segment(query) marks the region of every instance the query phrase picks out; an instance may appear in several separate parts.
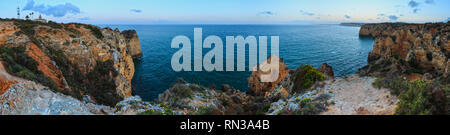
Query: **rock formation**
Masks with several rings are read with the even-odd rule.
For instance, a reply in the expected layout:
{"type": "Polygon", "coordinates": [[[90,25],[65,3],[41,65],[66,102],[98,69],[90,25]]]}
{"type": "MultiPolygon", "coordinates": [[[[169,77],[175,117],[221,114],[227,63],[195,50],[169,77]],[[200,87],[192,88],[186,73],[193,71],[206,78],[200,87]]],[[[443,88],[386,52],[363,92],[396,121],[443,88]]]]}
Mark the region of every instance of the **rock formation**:
{"type": "Polygon", "coordinates": [[[325,77],[326,75],[326,80],[333,80],[335,78],[334,73],[332,66],[328,65],[327,63],[323,63],[322,65],[318,70],[323,73],[324,73],[325,77]]]}
{"type": "Polygon", "coordinates": [[[204,87],[199,85],[188,83],[180,79],[174,84],[174,85],[159,96],[157,102],[167,105],[172,108],[176,112],[181,112],[182,114],[199,115],[205,114],[224,115],[243,115],[254,114],[257,108],[252,106],[258,105],[254,103],[255,99],[253,96],[248,95],[244,93],[239,90],[228,88],[228,90],[218,90],[204,87]]]}
{"type": "MultiPolygon", "coordinates": [[[[25,48],[24,53],[28,56],[23,56],[17,57],[28,61],[28,65],[14,60],[7,62],[3,60],[6,66],[20,66],[36,75],[42,74],[49,81],[41,80],[12,71],[7,70],[14,75],[18,75],[22,78],[40,83],[51,88],[72,96],[78,98],[86,94],[88,94],[101,104],[109,105],[113,105],[123,99],[132,96],[132,87],[131,83],[134,73],[134,67],[133,58],[137,58],[142,56],[139,40],[136,31],[125,31],[121,33],[118,29],[114,30],[107,28],[102,29],[97,26],[73,23],[69,24],[60,24],[52,22],[44,23],[27,20],[0,20],[0,48],[17,50],[12,54],[7,55],[19,56],[21,48],[25,48]],[[36,61],[36,71],[33,66],[36,61]]],[[[5,55],[9,51],[4,51],[5,55]]],[[[14,70],[20,70],[15,67],[14,70]]]]}
{"type": "Polygon", "coordinates": [[[142,54],[139,38],[137,35],[137,32],[134,30],[126,30],[120,33],[125,37],[127,48],[130,52],[131,56],[134,58],[139,58],[143,56],[143,52],[142,54]]]}
{"type": "MultiPolygon", "coordinates": [[[[277,57],[278,60],[279,58],[279,74],[278,79],[274,82],[261,82],[260,79],[261,76],[268,73],[262,72],[264,71],[258,70],[254,71],[250,77],[248,78],[249,88],[249,92],[253,95],[259,96],[263,96],[266,95],[267,92],[270,92],[274,90],[275,86],[276,86],[281,82],[285,79],[284,78],[293,70],[288,69],[286,65],[283,60],[283,59],[277,57]]],[[[270,62],[271,58],[268,58],[263,64],[259,65],[261,67],[266,66],[270,66],[270,62]]]]}
{"type": "Polygon", "coordinates": [[[373,50],[369,55],[369,65],[360,71],[361,74],[372,75],[378,75],[382,71],[385,73],[398,73],[402,74],[419,73],[421,74],[428,73],[432,76],[436,77],[440,76],[447,77],[450,71],[450,63],[449,59],[450,53],[450,45],[448,39],[450,34],[449,31],[449,27],[450,23],[445,23],[410,24],[398,23],[368,24],[361,27],[360,36],[370,36],[375,38],[375,41],[373,50]]]}
{"type": "MultiPolygon", "coordinates": [[[[93,25],[45,23],[17,20],[0,20],[0,114],[53,114],[57,115],[66,114],[86,114],[127,115],[131,114],[164,115],[201,115],[205,114],[222,115],[235,115],[258,114],[277,115],[292,114],[303,115],[326,114],[392,114],[399,100],[386,89],[377,90],[372,84],[377,81],[375,77],[368,77],[350,76],[346,78],[335,78],[333,68],[325,62],[318,70],[310,65],[301,66],[295,70],[288,69],[281,58],[279,77],[275,82],[266,83],[260,81],[260,76],[266,73],[259,71],[254,71],[248,79],[250,89],[247,93],[234,89],[228,85],[224,85],[220,90],[213,87],[209,88],[179,80],[163,93],[153,102],[144,102],[139,96],[132,96],[131,80],[134,73],[133,58],[143,57],[136,31],[121,31],[108,28],[101,29],[93,25]],[[360,104],[367,101],[371,104],[360,104]]],[[[371,36],[376,39],[374,49],[369,56],[369,65],[358,71],[364,75],[379,75],[392,73],[407,74],[406,78],[416,78],[430,80],[437,76],[448,76],[449,65],[448,24],[439,23],[437,24],[366,24],[361,29],[360,36],[371,36]]],[[[270,59],[258,66],[267,68],[270,59]]]]}
{"type": "Polygon", "coordinates": [[[31,81],[24,81],[13,85],[4,94],[0,95],[0,115],[134,115],[149,110],[159,111],[160,112],[164,110],[160,105],[152,104],[147,102],[143,102],[141,98],[137,96],[129,97],[118,103],[114,107],[93,104],[86,101],[81,101],[72,97],[50,90],[46,87],[31,81]]]}

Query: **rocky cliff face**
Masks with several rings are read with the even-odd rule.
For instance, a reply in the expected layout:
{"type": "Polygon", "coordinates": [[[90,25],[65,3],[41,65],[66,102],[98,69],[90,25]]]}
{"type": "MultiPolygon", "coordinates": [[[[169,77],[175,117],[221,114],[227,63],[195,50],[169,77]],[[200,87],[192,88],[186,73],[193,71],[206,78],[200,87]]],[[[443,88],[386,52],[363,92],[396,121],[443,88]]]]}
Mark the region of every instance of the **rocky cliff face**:
{"type": "Polygon", "coordinates": [[[369,55],[369,64],[371,64],[360,71],[362,74],[377,75],[382,71],[385,73],[393,73],[408,74],[412,73],[427,74],[436,77],[441,76],[448,77],[450,70],[450,62],[449,58],[450,54],[450,44],[448,40],[450,34],[449,32],[450,28],[448,27],[450,23],[438,23],[416,24],[390,23],[383,24],[367,24],[361,27],[360,36],[370,36],[375,38],[375,42],[373,50],[369,55]]]}
{"type": "Polygon", "coordinates": [[[129,52],[133,58],[139,58],[143,56],[141,49],[139,38],[137,35],[137,32],[134,30],[126,30],[120,33],[124,36],[124,37],[126,41],[127,47],[127,48],[129,52]]]}
{"type": "MultiPolygon", "coordinates": [[[[255,70],[252,74],[248,79],[249,86],[249,90],[250,94],[258,96],[267,96],[267,94],[271,92],[275,87],[276,86],[284,80],[284,78],[290,74],[288,73],[292,73],[292,70],[288,69],[282,58],[280,58],[276,57],[275,59],[279,60],[279,73],[278,78],[276,81],[272,82],[261,82],[261,79],[260,79],[262,75],[268,74],[269,73],[265,73],[261,70],[255,70]]],[[[269,59],[267,60],[260,65],[259,64],[260,68],[264,68],[264,66],[271,66],[270,62],[271,58],[267,58],[269,59]]]]}
{"type": "Polygon", "coordinates": [[[118,29],[114,30],[107,28],[102,29],[96,26],[72,23],[73,24],[43,23],[33,21],[15,20],[0,20],[0,48],[3,49],[1,61],[5,62],[5,69],[10,73],[21,78],[37,82],[54,89],[79,99],[84,95],[89,95],[100,104],[110,105],[114,105],[122,99],[132,96],[132,88],[131,83],[134,73],[134,67],[133,58],[137,58],[143,56],[140,48],[139,39],[135,31],[125,31],[121,33],[118,29]],[[32,76],[39,76],[41,75],[51,81],[40,80],[32,76]],[[24,60],[27,62],[19,62],[24,60]]]}

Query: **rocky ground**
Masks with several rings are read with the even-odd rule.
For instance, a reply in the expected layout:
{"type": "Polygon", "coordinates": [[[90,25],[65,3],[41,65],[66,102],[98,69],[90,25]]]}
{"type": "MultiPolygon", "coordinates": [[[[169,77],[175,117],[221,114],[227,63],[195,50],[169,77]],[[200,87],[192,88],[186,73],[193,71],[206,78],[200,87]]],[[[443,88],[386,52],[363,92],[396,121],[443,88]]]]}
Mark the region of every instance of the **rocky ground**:
{"type": "Polygon", "coordinates": [[[395,111],[398,100],[396,96],[392,95],[388,89],[381,88],[383,89],[374,88],[372,84],[376,78],[374,77],[360,77],[357,75],[352,75],[345,78],[336,78],[336,80],[329,80],[324,82],[326,84],[319,88],[302,94],[296,94],[284,100],[280,100],[276,102],[272,103],[267,115],[292,114],[291,112],[301,111],[302,109],[301,105],[303,100],[310,100],[315,102],[318,110],[312,110],[315,111],[319,111],[321,115],[392,115],[395,111]]]}
{"type": "MultiPolygon", "coordinates": [[[[249,91],[245,93],[226,84],[219,88],[202,86],[179,79],[155,101],[145,102],[138,96],[132,96],[131,80],[134,73],[134,65],[132,59],[142,56],[136,31],[120,31],[107,28],[103,29],[90,25],[74,24],[39,23],[26,21],[8,20],[0,20],[0,114],[25,115],[134,115],[138,114],[147,115],[337,115],[388,115],[396,113],[400,106],[401,114],[448,114],[449,80],[449,60],[448,23],[430,24],[369,24],[362,26],[360,36],[373,36],[375,40],[374,50],[369,54],[369,65],[359,70],[358,75],[352,75],[345,78],[335,78],[333,68],[325,62],[319,69],[306,64],[294,70],[288,69],[281,58],[271,57],[280,60],[278,79],[273,82],[262,82],[260,77],[269,73],[256,71],[248,79],[249,91]]],[[[270,59],[262,63],[258,68],[271,68],[270,59]]]]}
{"type": "Polygon", "coordinates": [[[26,81],[12,85],[10,89],[0,96],[0,115],[133,115],[148,110],[163,111],[162,107],[158,105],[154,105],[147,102],[143,102],[141,98],[137,96],[127,98],[120,102],[114,107],[94,104],[89,97],[84,97],[82,101],[60,93],[55,92],[42,85],[30,81],[26,81]]]}
{"type": "MultiPolygon", "coordinates": [[[[256,79],[249,79],[251,86],[270,86],[271,89],[264,91],[243,93],[239,90],[233,89],[229,85],[224,85],[220,88],[210,87],[206,87],[186,82],[180,79],[167,90],[159,96],[157,100],[153,102],[144,102],[137,96],[133,96],[125,99],[112,107],[109,106],[97,105],[91,97],[86,95],[80,100],[60,93],[39,84],[12,76],[5,72],[0,72],[3,78],[9,78],[14,80],[0,97],[0,114],[13,114],[28,115],[32,114],[47,115],[133,115],[137,114],[158,115],[203,115],[207,114],[220,115],[253,115],[257,114],[274,115],[313,115],[322,114],[326,115],[359,114],[392,114],[395,108],[397,101],[394,95],[392,97],[387,89],[375,89],[372,84],[375,79],[374,77],[360,77],[356,75],[345,78],[340,78],[334,79],[332,67],[325,63],[319,70],[306,68],[300,68],[295,71],[289,69],[283,70],[279,73],[283,75],[278,83],[273,83],[272,86],[258,82],[251,82],[256,79]],[[322,76],[323,81],[318,81],[311,86],[310,90],[302,91],[293,90],[294,88],[302,86],[296,84],[305,72],[317,73],[322,76]]],[[[264,73],[256,72],[251,76],[260,76],[264,73]]]]}
{"type": "Polygon", "coordinates": [[[327,108],[328,110],[320,114],[327,115],[389,115],[394,114],[396,106],[398,100],[396,96],[391,94],[389,90],[384,88],[379,89],[372,86],[376,78],[374,77],[360,77],[358,75],[354,75],[344,78],[338,78],[334,81],[320,90],[329,91],[331,97],[330,100],[333,104],[327,108]]]}

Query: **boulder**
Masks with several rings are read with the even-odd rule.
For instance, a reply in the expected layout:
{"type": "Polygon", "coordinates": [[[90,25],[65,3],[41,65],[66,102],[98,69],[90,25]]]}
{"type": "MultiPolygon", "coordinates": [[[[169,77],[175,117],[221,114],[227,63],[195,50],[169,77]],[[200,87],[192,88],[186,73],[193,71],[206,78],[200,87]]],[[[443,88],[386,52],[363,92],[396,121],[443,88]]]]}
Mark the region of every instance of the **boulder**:
{"type": "Polygon", "coordinates": [[[134,30],[126,30],[122,32],[121,31],[121,36],[122,34],[125,38],[127,47],[130,52],[131,56],[134,58],[139,58],[143,56],[141,49],[139,38],[136,31],[134,30]]]}
{"type": "Polygon", "coordinates": [[[333,80],[335,78],[332,66],[328,65],[327,63],[323,63],[322,65],[318,70],[323,73],[324,73],[324,74],[326,78],[326,80],[333,80]]]}
{"type": "MultiPolygon", "coordinates": [[[[268,74],[260,70],[254,71],[253,71],[252,75],[248,78],[249,88],[249,93],[256,96],[262,96],[266,95],[267,92],[272,92],[277,85],[282,82],[285,78],[291,71],[292,70],[288,69],[282,58],[277,57],[275,58],[279,60],[279,73],[278,78],[276,81],[272,82],[261,82],[261,76],[266,74],[268,74]]],[[[260,65],[259,64],[260,67],[269,66],[269,65],[271,58],[270,58],[264,62],[260,65]]]]}

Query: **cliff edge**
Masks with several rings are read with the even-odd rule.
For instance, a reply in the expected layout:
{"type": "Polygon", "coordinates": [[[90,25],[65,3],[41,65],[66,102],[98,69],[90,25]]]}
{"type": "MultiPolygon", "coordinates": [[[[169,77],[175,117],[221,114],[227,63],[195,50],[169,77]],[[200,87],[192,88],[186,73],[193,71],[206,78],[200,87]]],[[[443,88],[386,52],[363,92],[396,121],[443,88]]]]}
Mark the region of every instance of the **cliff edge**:
{"type": "Polygon", "coordinates": [[[450,111],[450,76],[450,43],[448,40],[450,37],[450,22],[446,23],[432,23],[418,24],[396,23],[367,24],[361,27],[360,36],[369,36],[375,38],[375,42],[373,48],[368,57],[368,65],[358,71],[359,74],[365,76],[376,76],[378,80],[375,80],[374,85],[380,88],[388,88],[392,94],[397,95],[400,101],[396,109],[395,114],[406,115],[448,115],[450,111]]]}
{"type": "MultiPolygon", "coordinates": [[[[0,24],[0,59],[1,63],[5,68],[1,69],[11,75],[25,80],[29,80],[48,87],[51,89],[79,99],[86,95],[90,96],[95,103],[112,106],[125,98],[132,96],[132,88],[131,81],[135,72],[133,58],[138,58],[142,56],[139,40],[136,31],[132,30],[120,32],[118,29],[113,30],[109,28],[101,28],[91,25],[74,23],[64,24],[56,23],[52,22],[44,23],[28,20],[17,20],[1,19],[0,24]]],[[[6,77],[1,79],[8,80],[6,77]]]]}
{"type": "Polygon", "coordinates": [[[387,73],[409,74],[413,73],[422,74],[427,74],[428,78],[436,78],[441,76],[448,77],[450,68],[450,62],[449,58],[450,54],[450,43],[448,39],[450,35],[449,28],[450,23],[436,23],[416,24],[394,23],[371,24],[367,24],[361,27],[360,34],[362,36],[367,36],[374,37],[375,41],[373,50],[369,55],[369,65],[360,71],[362,74],[373,75],[380,75],[379,73],[383,70],[387,73]]]}

